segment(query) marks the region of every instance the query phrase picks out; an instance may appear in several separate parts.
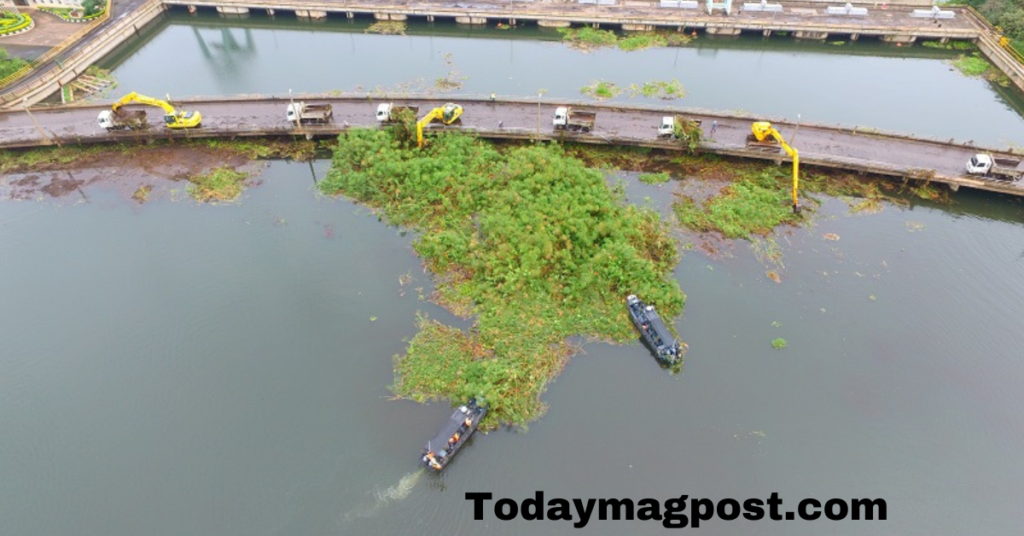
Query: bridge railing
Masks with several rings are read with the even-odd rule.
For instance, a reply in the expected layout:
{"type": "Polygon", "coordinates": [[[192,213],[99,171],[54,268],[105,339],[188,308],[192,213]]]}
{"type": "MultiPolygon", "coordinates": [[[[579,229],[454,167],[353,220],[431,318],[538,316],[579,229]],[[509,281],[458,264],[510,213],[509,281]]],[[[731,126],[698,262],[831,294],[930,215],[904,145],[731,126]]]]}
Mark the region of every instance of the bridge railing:
{"type": "MultiPolygon", "coordinates": [[[[1008,39],[1004,40],[1006,36],[1000,35],[1000,39],[998,39],[1000,48],[1016,61],[1019,65],[1024,66],[1024,55],[1010,44],[1008,39]]],[[[992,24],[989,20],[972,6],[965,6],[964,9],[973,15],[977,19],[985,25],[992,31],[996,32],[996,26],[992,24]]]]}

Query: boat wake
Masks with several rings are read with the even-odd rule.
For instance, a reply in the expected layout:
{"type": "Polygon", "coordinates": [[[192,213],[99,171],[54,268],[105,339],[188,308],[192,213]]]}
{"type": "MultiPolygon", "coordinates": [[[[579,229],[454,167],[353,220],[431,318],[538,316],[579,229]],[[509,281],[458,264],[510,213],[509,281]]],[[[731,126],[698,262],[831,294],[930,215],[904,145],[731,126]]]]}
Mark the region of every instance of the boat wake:
{"type": "Polygon", "coordinates": [[[346,520],[376,516],[386,505],[392,502],[402,500],[408,497],[425,472],[425,467],[404,476],[395,484],[383,490],[378,489],[373,491],[374,499],[372,502],[357,507],[345,515],[346,520]]]}

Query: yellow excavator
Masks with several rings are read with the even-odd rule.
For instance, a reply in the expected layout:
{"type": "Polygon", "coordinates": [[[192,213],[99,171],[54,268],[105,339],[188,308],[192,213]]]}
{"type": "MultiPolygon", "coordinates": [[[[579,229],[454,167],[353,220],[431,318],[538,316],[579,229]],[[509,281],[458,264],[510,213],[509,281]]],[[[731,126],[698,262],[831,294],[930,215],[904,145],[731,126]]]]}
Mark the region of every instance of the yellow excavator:
{"type": "Polygon", "coordinates": [[[792,186],[793,208],[794,213],[800,213],[800,208],[798,200],[799,168],[799,156],[797,150],[788,145],[780,133],[772,126],[770,122],[754,122],[751,127],[752,131],[752,135],[748,137],[748,146],[775,146],[776,142],[792,159],[792,167],[793,179],[792,186]]]}
{"type": "Polygon", "coordinates": [[[421,119],[417,123],[417,140],[418,146],[422,148],[424,143],[423,134],[423,130],[425,126],[439,119],[445,125],[451,125],[460,122],[460,118],[463,112],[462,106],[452,103],[448,103],[441,107],[434,108],[421,119]]]}
{"type": "Polygon", "coordinates": [[[121,107],[130,103],[136,103],[160,107],[165,111],[164,119],[165,125],[169,128],[175,129],[192,128],[199,127],[201,123],[201,114],[196,111],[180,111],[175,109],[171,104],[166,101],[142,95],[135,92],[131,92],[123,97],[113,104],[111,110],[114,116],[117,116],[121,107]]]}

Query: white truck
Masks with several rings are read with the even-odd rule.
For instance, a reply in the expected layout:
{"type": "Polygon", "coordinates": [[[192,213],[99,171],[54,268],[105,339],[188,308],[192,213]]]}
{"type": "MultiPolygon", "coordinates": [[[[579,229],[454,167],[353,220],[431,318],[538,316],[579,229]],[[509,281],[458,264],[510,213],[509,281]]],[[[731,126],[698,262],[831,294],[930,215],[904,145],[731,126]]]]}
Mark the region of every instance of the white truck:
{"type": "Polygon", "coordinates": [[[333,117],[333,110],[332,105],[328,103],[317,104],[300,101],[289,103],[287,107],[286,118],[288,122],[296,124],[325,124],[330,123],[333,117]]]}
{"type": "Polygon", "coordinates": [[[379,124],[386,124],[396,122],[400,114],[407,111],[411,113],[413,119],[416,119],[419,109],[417,106],[402,106],[391,103],[383,103],[378,105],[376,118],[379,124]]]}
{"type": "Polygon", "coordinates": [[[663,116],[660,124],[658,128],[658,137],[677,137],[677,125],[684,132],[701,125],[701,121],[691,119],[679,115],[675,116],[663,116]]]}
{"type": "Polygon", "coordinates": [[[112,110],[104,110],[99,113],[97,120],[99,126],[109,131],[120,130],[144,130],[148,128],[147,113],[143,110],[126,110],[121,108],[116,111],[112,110]]]}
{"type": "Polygon", "coordinates": [[[984,153],[980,153],[975,155],[966,163],[966,170],[968,174],[1000,180],[1015,181],[1024,176],[1024,170],[1017,169],[1021,162],[1020,158],[993,155],[984,153]]]}
{"type": "Polygon", "coordinates": [[[571,107],[557,107],[552,121],[555,129],[571,130],[576,131],[589,132],[593,129],[596,118],[596,111],[578,109],[571,107]]]}

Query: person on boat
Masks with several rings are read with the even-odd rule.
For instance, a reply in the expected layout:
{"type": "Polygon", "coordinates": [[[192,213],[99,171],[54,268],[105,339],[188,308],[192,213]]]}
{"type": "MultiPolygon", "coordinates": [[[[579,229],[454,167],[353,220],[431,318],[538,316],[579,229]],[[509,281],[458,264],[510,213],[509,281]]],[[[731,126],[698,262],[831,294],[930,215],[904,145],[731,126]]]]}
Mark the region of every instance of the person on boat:
{"type": "Polygon", "coordinates": [[[463,423],[467,428],[472,426],[472,419],[469,417],[467,417],[464,421],[464,423],[463,423]]]}
{"type": "Polygon", "coordinates": [[[452,437],[450,440],[450,443],[453,444],[458,442],[460,437],[460,435],[457,431],[452,437]]]}
{"type": "Polygon", "coordinates": [[[429,463],[432,468],[439,470],[441,469],[441,465],[439,463],[436,459],[434,454],[432,451],[427,453],[427,458],[429,463]]]}

